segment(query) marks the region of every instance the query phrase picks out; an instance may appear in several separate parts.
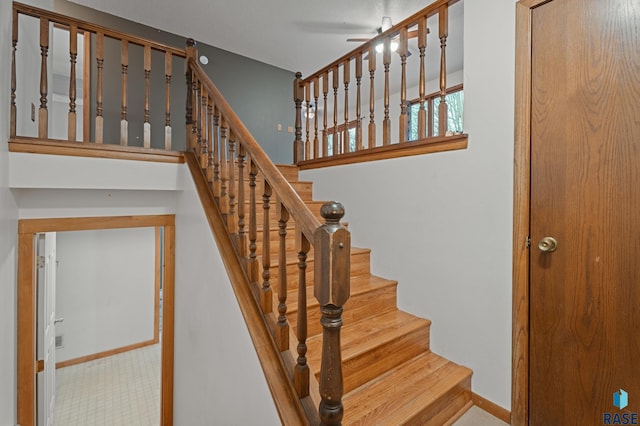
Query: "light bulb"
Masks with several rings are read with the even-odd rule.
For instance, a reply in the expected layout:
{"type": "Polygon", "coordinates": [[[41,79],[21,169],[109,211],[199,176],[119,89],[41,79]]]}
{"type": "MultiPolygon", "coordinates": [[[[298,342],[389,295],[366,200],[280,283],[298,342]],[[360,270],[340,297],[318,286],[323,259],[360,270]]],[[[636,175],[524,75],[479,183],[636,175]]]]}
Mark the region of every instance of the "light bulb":
{"type": "Polygon", "coordinates": [[[378,53],[382,53],[382,52],[384,48],[383,42],[379,43],[375,46],[375,48],[378,53]]]}
{"type": "Polygon", "coordinates": [[[394,52],[398,50],[399,45],[397,41],[391,41],[390,46],[391,51],[394,52]]]}

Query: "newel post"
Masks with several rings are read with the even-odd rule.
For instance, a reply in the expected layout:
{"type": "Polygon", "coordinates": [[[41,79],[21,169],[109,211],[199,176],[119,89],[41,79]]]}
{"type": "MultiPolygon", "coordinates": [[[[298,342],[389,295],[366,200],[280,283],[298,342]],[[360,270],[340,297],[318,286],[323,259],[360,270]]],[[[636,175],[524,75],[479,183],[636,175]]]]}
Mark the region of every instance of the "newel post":
{"type": "Polygon", "coordinates": [[[185,71],[187,91],[186,96],[186,118],[185,122],[186,126],[185,141],[185,150],[189,150],[192,148],[191,144],[193,128],[193,95],[192,93],[193,89],[192,72],[189,66],[189,59],[197,60],[197,51],[195,39],[188,38],[186,44],[186,48],[185,71]]]}
{"type": "Polygon", "coordinates": [[[314,278],[314,294],[320,305],[322,316],[320,321],[323,328],[322,360],[319,387],[322,400],[319,405],[319,414],[322,425],[340,425],[343,415],[343,407],[342,403],[343,387],[340,335],[343,307],[350,295],[350,232],[340,223],[345,211],[341,203],[333,201],[324,204],[321,209],[321,214],[326,223],[316,230],[314,248],[316,255],[314,278]]]}
{"type": "Polygon", "coordinates": [[[304,143],[302,139],[302,103],[304,99],[304,86],[301,79],[302,73],[300,72],[296,72],[293,87],[293,97],[295,105],[295,134],[293,160],[295,165],[304,160],[304,143]]]}

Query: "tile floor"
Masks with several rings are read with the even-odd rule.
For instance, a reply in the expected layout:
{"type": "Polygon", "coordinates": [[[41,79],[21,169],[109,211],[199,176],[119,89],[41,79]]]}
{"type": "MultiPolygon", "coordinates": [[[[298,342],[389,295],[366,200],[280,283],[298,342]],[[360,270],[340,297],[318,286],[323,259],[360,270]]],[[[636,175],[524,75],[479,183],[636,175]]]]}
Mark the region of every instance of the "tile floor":
{"type": "Polygon", "coordinates": [[[108,357],[56,370],[57,399],[56,404],[56,426],[105,426],[109,425],[154,426],[159,425],[160,375],[160,345],[157,344],[108,357]]]}

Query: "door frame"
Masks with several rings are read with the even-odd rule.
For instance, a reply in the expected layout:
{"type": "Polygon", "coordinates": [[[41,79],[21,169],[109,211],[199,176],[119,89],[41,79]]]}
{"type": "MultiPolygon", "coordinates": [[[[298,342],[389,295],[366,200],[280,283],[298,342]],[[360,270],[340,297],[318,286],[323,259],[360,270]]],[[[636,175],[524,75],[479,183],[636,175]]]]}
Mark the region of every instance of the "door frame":
{"type": "Polygon", "coordinates": [[[174,307],[175,285],[175,215],[150,215],[146,216],[117,216],[65,218],[26,219],[18,220],[18,274],[17,297],[17,422],[24,426],[36,426],[36,376],[37,368],[36,345],[36,320],[37,310],[36,287],[36,263],[34,241],[34,235],[43,232],[54,232],[146,227],[164,227],[163,240],[164,249],[163,298],[163,335],[161,345],[161,370],[162,378],[161,383],[160,414],[162,426],[171,426],[173,418],[173,372],[174,350],[174,307]]]}
{"type": "Polygon", "coordinates": [[[514,192],[512,304],[512,378],[511,425],[522,426],[529,424],[529,327],[530,313],[529,309],[530,295],[529,258],[530,208],[531,140],[530,136],[531,120],[531,110],[532,58],[531,31],[532,9],[552,0],[520,0],[516,5],[515,79],[514,154],[514,192]]]}

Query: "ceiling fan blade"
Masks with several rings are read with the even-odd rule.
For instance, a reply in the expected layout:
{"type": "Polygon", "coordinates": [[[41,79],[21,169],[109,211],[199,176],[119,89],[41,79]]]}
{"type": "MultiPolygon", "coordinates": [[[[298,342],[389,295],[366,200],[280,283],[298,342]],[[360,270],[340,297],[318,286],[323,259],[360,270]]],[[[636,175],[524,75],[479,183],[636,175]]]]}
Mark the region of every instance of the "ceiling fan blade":
{"type": "Polygon", "coordinates": [[[409,38],[414,38],[418,37],[418,30],[411,30],[413,31],[408,31],[407,36],[409,38]]]}
{"type": "Polygon", "coordinates": [[[365,42],[371,40],[368,38],[349,38],[345,40],[348,42],[365,42]]]}

